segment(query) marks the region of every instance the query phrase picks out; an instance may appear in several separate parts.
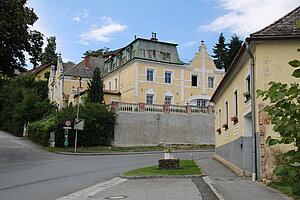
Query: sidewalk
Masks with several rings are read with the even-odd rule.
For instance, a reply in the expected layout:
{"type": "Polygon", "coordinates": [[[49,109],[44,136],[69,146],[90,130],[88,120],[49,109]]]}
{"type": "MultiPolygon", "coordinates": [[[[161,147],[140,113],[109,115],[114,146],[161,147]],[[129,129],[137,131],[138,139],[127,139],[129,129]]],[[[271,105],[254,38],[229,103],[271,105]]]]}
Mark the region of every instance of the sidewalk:
{"type": "Polygon", "coordinates": [[[290,198],[285,195],[281,194],[267,186],[261,183],[251,181],[250,179],[239,177],[235,174],[229,169],[217,161],[212,159],[204,159],[196,161],[196,162],[200,167],[202,169],[203,173],[208,175],[212,179],[213,185],[216,189],[222,196],[226,200],[290,200],[293,198],[290,198]]]}

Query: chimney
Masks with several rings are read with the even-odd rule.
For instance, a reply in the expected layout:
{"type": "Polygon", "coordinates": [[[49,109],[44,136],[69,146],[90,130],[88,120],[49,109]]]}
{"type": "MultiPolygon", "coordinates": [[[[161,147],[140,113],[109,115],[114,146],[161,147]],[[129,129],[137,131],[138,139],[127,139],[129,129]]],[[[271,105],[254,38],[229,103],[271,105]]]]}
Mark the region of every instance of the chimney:
{"type": "Polygon", "coordinates": [[[85,56],[84,59],[84,67],[88,68],[90,64],[90,57],[89,56],[85,56]]]}
{"type": "Polygon", "coordinates": [[[156,37],[156,33],[152,32],[152,38],[149,40],[154,41],[158,41],[158,39],[156,37]]]}

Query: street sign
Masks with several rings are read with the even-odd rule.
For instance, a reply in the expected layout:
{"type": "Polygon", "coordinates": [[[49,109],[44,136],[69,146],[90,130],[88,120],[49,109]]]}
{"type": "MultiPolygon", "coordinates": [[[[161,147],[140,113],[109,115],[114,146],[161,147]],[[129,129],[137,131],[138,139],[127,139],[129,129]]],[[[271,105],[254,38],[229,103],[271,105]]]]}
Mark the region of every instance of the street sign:
{"type": "Polygon", "coordinates": [[[67,126],[71,126],[71,122],[70,121],[66,121],[65,124],[67,126]]]}
{"type": "Polygon", "coordinates": [[[69,146],[68,145],[68,141],[65,141],[64,144],[65,147],[69,146]]]}
{"type": "Polygon", "coordinates": [[[72,127],[63,127],[63,129],[72,129],[72,127]]]}
{"type": "Polygon", "coordinates": [[[84,124],[85,120],[80,118],[76,118],[75,120],[74,127],[75,130],[84,130],[84,124]]]}
{"type": "Polygon", "coordinates": [[[67,147],[68,145],[68,130],[67,128],[64,132],[64,139],[65,137],[64,146],[67,147]]]}

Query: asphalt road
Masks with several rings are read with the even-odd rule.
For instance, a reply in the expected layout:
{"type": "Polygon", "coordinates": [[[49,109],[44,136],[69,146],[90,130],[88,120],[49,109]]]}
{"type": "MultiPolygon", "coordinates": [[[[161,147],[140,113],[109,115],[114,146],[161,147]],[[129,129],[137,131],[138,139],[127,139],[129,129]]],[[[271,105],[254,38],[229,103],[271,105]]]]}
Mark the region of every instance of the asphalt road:
{"type": "MultiPolygon", "coordinates": [[[[162,154],[148,154],[126,155],[94,156],[83,156],[61,155],[44,151],[38,146],[22,138],[17,138],[0,130],[0,199],[3,200],[51,200],[56,199],[90,186],[110,179],[117,176],[121,173],[128,170],[157,164],[157,160],[163,156],[162,154]]],[[[193,152],[193,159],[202,159],[211,157],[214,152],[193,152]]],[[[174,154],[181,159],[190,159],[190,153],[174,154]]]]}

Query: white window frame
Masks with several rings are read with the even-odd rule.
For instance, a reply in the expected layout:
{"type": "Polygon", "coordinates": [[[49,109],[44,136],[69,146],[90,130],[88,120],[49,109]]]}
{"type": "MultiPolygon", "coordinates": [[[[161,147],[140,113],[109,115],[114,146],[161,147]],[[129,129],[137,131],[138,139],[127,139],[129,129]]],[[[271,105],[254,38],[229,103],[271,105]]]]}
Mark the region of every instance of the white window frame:
{"type": "Polygon", "coordinates": [[[146,67],[146,75],[145,73],[146,77],[146,81],[151,82],[155,82],[156,69],[151,67],[146,67]],[[153,80],[151,81],[152,80],[148,80],[148,74],[147,76],[148,72],[149,71],[153,71],[153,80]]]}
{"type": "Polygon", "coordinates": [[[145,103],[147,103],[147,95],[153,95],[153,104],[157,103],[156,102],[156,94],[154,89],[152,88],[147,88],[146,92],[145,93],[145,103]]]}
{"type": "Polygon", "coordinates": [[[215,83],[216,77],[212,76],[208,76],[208,80],[207,78],[208,82],[208,88],[211,89],[215,88],[215,83]],[[210,83],[210,79],[212,79],[212,87],[209,86],[211,86],[210,83]]]}
{"type": "Polygon", "coordinates": [[[172,84],[173,82],[174,75],[174,71],[172,70],[164,70],[164,76],[165,80],[164,83],[168,84],[172,84]],[[166,73],[170,73],[171,74],[170,79],[170,83],[166,82],[166,73]]]}
{"type": "Polygon", "coordinates": [[[233,105],[234,109],[234,116],[236,116],[237,118],[238,114],[238,91],[236,88],[233,93],[233,97],[234,107],[233,105]]]}
{"type": "Polygon", "coordinates": [[[199,83],[200,80],[199,79],[200,75],[199,77],[199,74],[193,73],[190,74],[190,79],[191,87],[199,87],[200,84],[199,83]],[[197,82],[196,80],[197,85],[195,86],[192,85],[192,76],[196,76],[197,78],[197,82]]]}
{"type": "Polygon", "coordinates": [[[207,106],[207,100],[201,99],[197,99],[196,101],[196,105],[201,107],[206,106],[207,106]],[[204,102],[204,106],[203,104],[204,102]],[[198,105],[198,103],[199,103],[199,104],[198,105]]]}
{"type": "Polygon", "coordinates": [[[115,90],[119,89],[118,88],[118,78],[115,78],[114,81],[115,90]]]}
{"type": "Polygon", "coordinates": [[[164,101],[167,103],[165,104],[172,105],[173,103],[172,104],[173,100],[174,97],[173,96],[169,96],[165,95],[164,97],[164,101]],[[170,98],[170,102],[168,104],[166,98],[170,98]]]}
{"type": "Polygon", "coordinates": [[[146,94],[146,104],[154,104],[154,94],[146,94]],[[148,97],[152,96],[150,97],[152,97],[152,103],[148,103],[148,97]]]}
{"type": "Polygon", "coordinates": [[[110,80],[108,83],[108,90],[111,90],[112,88],[112,84],[110,80]]]}

